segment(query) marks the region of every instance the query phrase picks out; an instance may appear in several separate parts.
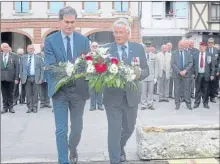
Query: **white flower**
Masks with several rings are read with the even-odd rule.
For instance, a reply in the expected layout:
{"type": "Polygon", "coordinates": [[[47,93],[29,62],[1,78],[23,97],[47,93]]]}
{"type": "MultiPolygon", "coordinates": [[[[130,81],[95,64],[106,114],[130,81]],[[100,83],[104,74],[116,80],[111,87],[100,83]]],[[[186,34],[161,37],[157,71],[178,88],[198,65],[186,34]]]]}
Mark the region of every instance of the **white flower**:
{"type": "Polygon", "coordinates": [[[79,59],[78,57],[75,61],[75,63],[76,65],[80,63],[81,61],[80,57],[79,59]]]}
{"type": "Polygon", "coordinates": [[[69,76],[71,76],[74,69],[74,64],[72,64],[72,63],[68,61],[67,65],[66,66],[66,70],[67,76],[71,77],[69,76]]]}
{"type": "Polygon", "coordinates": [[[130,82],[135,80],[136,76],[135,74],[130,74],[132,75],[127,75],[126,77],[128,82],[129,80],[130,82]]]}
{"type": "Polygon", "coordinates": [[[91,64],[89,64],[86,71],[88,73],[93,73],[95,71],[95,67],[91,64]]]}
{"type": "Polygon", "coordinates": [[[108,48],[98,48],[97,51],[99,53],[102,55],[105,55],[107,52],[108,48]]]}
{"type": "Polygon", "coordinates": [[[92,60],[88,60],[87,63],[87,65],[92,65],[93,61],[92,63],[92,60]]]}
{"type": "Polygon", "coordinates": [[[109,71],[114,74],[117,74],[118,72],[118,66],[116,64],[112,64],[110,67],[109,71]]]}

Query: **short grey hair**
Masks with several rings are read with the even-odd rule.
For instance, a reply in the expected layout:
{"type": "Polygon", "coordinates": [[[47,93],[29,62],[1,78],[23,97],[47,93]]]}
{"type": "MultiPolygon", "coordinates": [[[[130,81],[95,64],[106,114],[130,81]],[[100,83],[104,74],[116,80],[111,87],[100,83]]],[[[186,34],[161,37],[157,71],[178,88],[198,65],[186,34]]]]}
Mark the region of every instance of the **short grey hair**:
{"type": "Polygon", "coordinates": [[[63,20],[63,17],[66,16],[75,16],[77,19],[77,13],[75,9],[69,6],[67,6],[65,7],[61,9],[60,8],[59,15],[59,20],[63,20]]]}
{"type": "Polygon", "coordinates": [[[125,18],[120,18],[120,19],[114,22],[112,28],[113,26],[113,30],[114,32],[114,28],[115,26],[124,25],[126,26],[126,30],[129,32],[131,32],[131,30],[128,20],[125,18]]]}
{"type": "Polygon", "coordinates": [[[25,51],[21,48],[18,48],[17,50],[17,54],[23,54],[24,52],[25,51]]]}
{"type": "Polygon", "coordinates": [[[209,41],[213,41],[214,43],[214,39],[213,38],[209,38],[208,41],[209,43],[209,41]]]}

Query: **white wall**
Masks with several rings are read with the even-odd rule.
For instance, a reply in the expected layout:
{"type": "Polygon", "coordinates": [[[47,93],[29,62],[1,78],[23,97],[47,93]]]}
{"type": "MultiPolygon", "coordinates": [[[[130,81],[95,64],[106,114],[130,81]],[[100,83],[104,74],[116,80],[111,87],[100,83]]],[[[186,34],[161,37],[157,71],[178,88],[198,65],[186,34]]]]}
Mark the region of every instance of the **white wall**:
{"type": "MultiPolygon", "coordinates": [[[[13,8],[13,2],[2,2],[2,19],[13,19],[32,18],[58,18],[58,15],[48,15],[47,2],[32,2],[32,8],[29,14],[18,14],[14,13],[13,8]]],[[[112,2],[101,2],[101,14],[101,18],[110,18],[113,17],[112,14],[112,2]]],[[[67,6],[71,6],[76,9],[79,18],[83,17],[82,16],[82,2],[68,2],[67,0],[66,4],[67,6]]],[[[138,2],[130,2],[131,4],[131,16],[138,16],[138,2]]],[[[96,18],[100,18],[100,17],[94,17],[96,18]]]]}

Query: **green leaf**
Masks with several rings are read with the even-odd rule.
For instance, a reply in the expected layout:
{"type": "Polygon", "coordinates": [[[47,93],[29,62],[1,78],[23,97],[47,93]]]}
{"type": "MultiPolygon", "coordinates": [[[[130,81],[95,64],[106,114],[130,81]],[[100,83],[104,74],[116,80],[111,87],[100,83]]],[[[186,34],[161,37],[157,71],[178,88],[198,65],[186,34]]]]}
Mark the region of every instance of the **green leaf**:
{"type": "Polygon", "coordinates": [[[60,79],[56,85],[55,87],[55,91],[56,93],[59,89],[70,81],[70,77],[65,77],[61,79],[60,79]]]}
{"type": "Polygon", "coordinates": [[[101,76],[97,81],[95,85],[95,89],[97,93],[98,92],[100,91],[102,86],[102,83],[101,76]]]}
{"type": "Polygon", "coordinates": [[[120,81],[121,82],[119,78],[116,78],[116,82],[115,80],[116,84],[116,85],[119,89],[120,85],[120,81]]]}

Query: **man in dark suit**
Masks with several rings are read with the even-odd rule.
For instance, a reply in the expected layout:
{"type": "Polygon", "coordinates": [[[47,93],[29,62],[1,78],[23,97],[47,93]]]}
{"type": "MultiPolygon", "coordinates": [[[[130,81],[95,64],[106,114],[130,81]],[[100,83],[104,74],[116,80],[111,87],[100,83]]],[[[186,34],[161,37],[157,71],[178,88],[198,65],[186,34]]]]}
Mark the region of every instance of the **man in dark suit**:
{"type": "Polygon", "coordinates": [[[129,41],[130,29],[129,25],[126,19],[121,19],[116,21],[113,25],[113,34],[116,42],[111,43],[107,46],[112,57],[116,57],[120,60],[124,61],[125,64],[130,65],[134,57],[139,58],[141,71],[136,72],[136,77],[135,82],[137,86],[137,91],[132,91],[129,87],[129,85],[126,85],[125,89],[114,88],[114,87],[109,88],[105,88],[103,94],[103,103],[105,107],[107,115],[108,125],[108,148],[110,160],[110,164],[120,164],[126,160],[126,157],[124,148],[128,140],[132,134],[134,130],[136,122],[138,107],[140,101],[141,95],[140,85],[140,81],[146,78],[149,74],[149,69],[147,64],[147,60],[145,55],[145,51],[142,45],[138,43],[132,42],[129,41]]]}
{"type": "Polygon", "coordinates": [[[2,51],[4,51],[1,54],[1,63],[2,61],[1,68],[1,86],[3,101],[3,109],[1,112],[1,114],[5,113],[9,111],[11,113],[15,113],[14,109],[13,108],[13,94],[14,84],[18,84],[19,82],[19,64],[18,57],[15,55],[9,52],[9,45],[6,43],[2,43],[1,46],[2,51]]]}
{"type": "Polygon", "coordinates": [[[209,93],[210,101],[214,103],[216,103],[215,97],[218,95],[217,89],[218,91],[218,78],[217,73],[218,65],[217,61],[218,55],[218,51],[216,47],[214,47],[214,40],[213,38],[209,38],[208,41],[208,47],[206,48],[206,52],[213,56],[214,61],[213,61],[215,64],[215,73],[214,78],[213,80],[208,83],[210,83],[209,86],[209,93]]]}
{"type": "Polygon", "coordinates": [[[215,72],[215,64],[213,55],[212,55],[206,51],[206,48],[207,46],[205,42],[201,42],[200,45],[200,52],[197,52],[194,56],[194,66],[193,66],[195,81],[196,92],[195,93],[195,99],[194,108],[198,108],[201,101],[201,96],[203,99],[203,103],[204,107],[209,109],[208,101],[209,93],[209,83],[211,79],[211,82],[214,78],[215,72]]]}
{"type": "Polygon", "coordinates": [[[22,57],[20,63],[20,77],[22,84],[25,84],[26,88],[27,107],[28,107],[27,113],[32,113],[30,112],[37,113],[38,111],[38,98],[39,88],[39,84],[41,84],[43,80],[43,65],[41,57],[36,55],[34,52],[35,51],[34,46],[35,45],[28,45],[27,48],[28,54],[22,57]]]}
{"type": "MultiPolygon", "coordinates": [[[[20,99],[20,104],[23,104],[25,101],[25,85],[22,85],[20,81],[20,74],[19,77],[19,83],[17,84],[15,84],[13,93],[14,97],[14,105],[17,105],[17,101],[20,99]],[[19,97],[20,95],[20,98],[19,97]]],[[[17,53],[18,58],[19,62],[19,66],[20,64],[21,57],[24,55],[24,50],[22,48],[18,48],[17,53]]]]}
{"type": "MultiPolygon", "coordinates": [[[[194,47],[194,40],[189,40],[189,50],[192,56],[195,56],[193,55],[199,52],[199,50],[198,49],[194,47]]],[[[195,98],[195,93],[194,95],[195,89],[195,80],[192,76],[191,87],[191,98],[195,98]]]]}
{"type": "Polygon", "coordinates": [[[186,103],[188,109],[192,110],[191,104],[191,100],[190,85],[192,75],[192,71],[191,69],[193,65],[193,60],[191,55],[188,51],[184,50],[184,41],[182,40],[180,40],[178,44],[179,49],[175,52],[173,54],[171,58],[171,66],[173,70],[172,75],[172,77],[174,81],[174,93],[176,108],[174,109],[178,110],[180,107],[181,100],[180,98],[182,94],[183,96],[183,98],[186,103]]]}
{"type": "MultiPolygon", "coordinates": [[[[77,164],[78,158],[77,147],[81,138],[81,134],[83,126],[83,116],[85,104],[87,99],[89,99],[89,95],[88,82],[83,78],[78,79],[69,83],[61,88],[55,94],[55,87],[58,81],[56,77],[58,74],[52,71],[48,71],[47,76],[48,87],[48,91],[49,97],[52,97],[53,106],[55,119],[56,131],[56,137],[58,153],[58,159],[60,164],[69,164],[68,155],[68,146],[70,151],[70,157],[71,164],[77,164]],[[70,113],[71,130],[69,138],[69,146],[67,141],[68,125],[68,109],[70,113]]],[[[51,35],[46,38],[44,44],[45,62],[46,66],[53,65],[62,62],[68,62],[66,61],[74,62],[76,58],[80,56],[80,54],[90,52],[89,40],[81,34],[74,32],[75,24],[77,18],[77,14],[74,8],[68,6],[63,8],[59,12],[59,17],[61,30],[51,35]]],[[[66,72],[61,72],[59,73],[63,74],[66,72]]]]}
{"type": "Polygon", "coordinates": [[[42,71],[44,72],[43,75],[43,81],[40,85],[40,90],[39,94],[40,98],[40,108],[45,108],[43,107],[52,108],[52,106],[50,104],[50,99],[48,95],[48,90],[47,75],[47,70],[45,70],[45,63],[44,48],[45,47],[41,46],[41,51],[38,55],[42,58],[43,66],[44,70],[42,71]]]}

